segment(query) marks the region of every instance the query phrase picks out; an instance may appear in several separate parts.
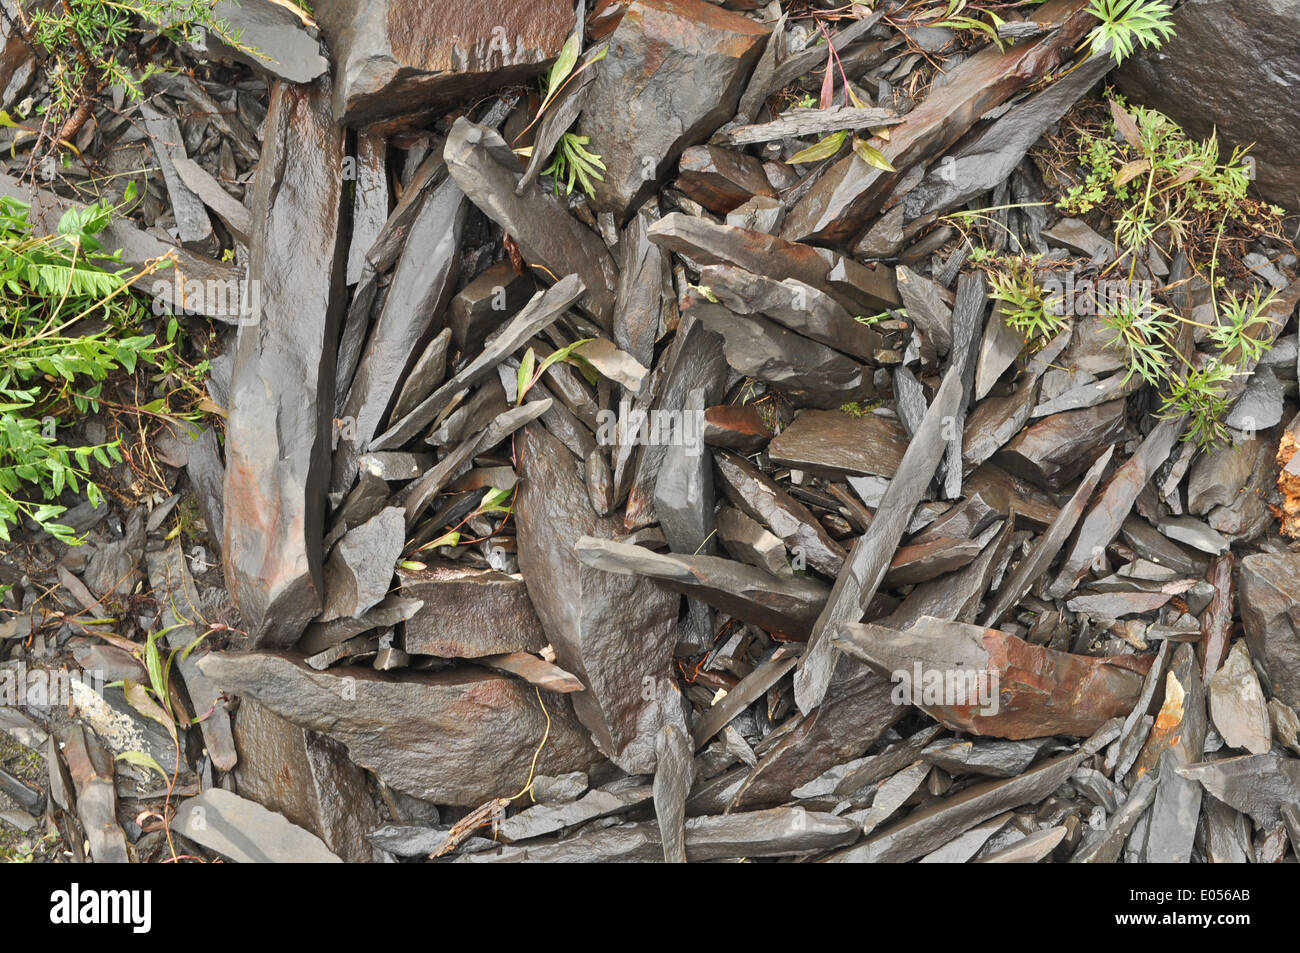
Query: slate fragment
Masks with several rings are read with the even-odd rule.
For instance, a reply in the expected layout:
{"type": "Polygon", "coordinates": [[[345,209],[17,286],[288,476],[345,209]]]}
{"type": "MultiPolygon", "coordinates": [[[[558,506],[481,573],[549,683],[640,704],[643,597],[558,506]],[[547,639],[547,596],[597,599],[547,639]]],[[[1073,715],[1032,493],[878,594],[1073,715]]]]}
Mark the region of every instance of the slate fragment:
{"type": "MultiPolygon", "coordinates": [[[[348,748],[349,757],[400,791],[440,804],[478,806],[491,797],[511,796],[524,785],[547,722],[532,686],[472,667],[430,674],[409,671],[382,674],[359,667],[323,672],[313,671],[297,656],[258,653],[242,654],[212,653],[200,661],[200,668],[227,692],[252,697],[274,713],[302,727],[328,735],[348,748]],[[489,748],[494,754],[490,760],[481,755],[489,748]]],[[[537,761],[536,770],[547,774],[583,769],[599,760],[564,695],[545,694],[544,701],[551,724],[550,740],[537,761]]]]}
{"type": "Polygon", "coordinates": [[[699,0],[635,0],[627,6],[609,41],[608,54],[597,66],[576,131],[589,137],[607,165],[603,181],[593,182],[597,209],[612,212],[619,225],[656,190],[687,147],[703,142],[735,112],[749,74],[762,52],[768,31],[756,21],[699,0]]]}
{"type": "Polygon", "coordinates": [[[655,764],[655,736],[666,724],[686,729],[681,700],[671,670],[679,597],[665,592],[651,581],[614,575],[584,566],[576,555],[576,543],[581,536],[617,537],[615,521],[595,515],[567,449],[536,424],[525,427],[517,444],[521,482],[517,497],[518,557],[530,597],[555,652],[557,664],[577,677],[588,689],[574,696],[575,711],[601,751],[630,773],[647,773],[655,764]]]}
{"type": "Polygon", "coordinates": [[[256,51],[256,55],[226,44],[211,32],[206,33],[204,40],[205,51],[210,57],[236,60],[279,79],[300,84],[310,83],[330,69],[330,63],[321,53],[319,40],[308,32],[296,11],[271,0],[218,0],[212,11],[213,19],[227,23],[228,32],[241,36],[243,44],[256,51]]]}
{"type": "Polygon", "coordinates": [[[855,417],[838,410],[822,411],[809,409],[800,412],[793,422],[769,442],[768,453],[773,463],[831,477],[874,475],[890,478],[894,476],[907,448],[907,435],[897,423],[883,416],[872,414],[855,417]]]}
{"type": "Polygon", "coordinates": [[[506,842],[522,841],[542,836],[595,819],[626,812],[647,802],[653,796],[650,785],[635,785],[591,790],[575,800],[560,804],[540,803],[501,821],[497,826],[497,835],[506,842]]]}
{"type": "Polygon", "coordinates": [[[518,161],[497,131],[475,124],[461,116],[451,128],[443,153],[450,175],[470,200],[512,237],[525,261],[543,266],[537,273],[558,276],[578,274],[586,291],[582,304],[601,328],[611,330],[619,270],[598,235],[569,213],[563,203],[535,182],[519,195],[514,194],[519,178],[518,161]]]}
{"type": "Polygon", "coordinates": [[[739,316],[720,306],[709,304],[697,304],[690,310],[705,327],[723,338],[727,363],[740,374],[768,383],[798,405],[826,408],[856,401],[871,394],[873,390],[871,379],[862,365],[827,347],[797,334],[757,315],[739,316]]]}
{"type": "Polygon", "coordinates": [[[1065,412],[1046,417],[1030,425],[993,456],[994,462],[1006,470],[1054,491],[1060,491],[1081,474],[1098,451],[1117,442],[1122,435],[1127,415],[1127,401],[1117,400],[1095,407],[1065,412]]]}
{"type": "Polygon", "coordinates": [[[379,824],[379,814],[367,788],[364,772],[348,759],[345,747],[330,738],[292,724],[251,699],[243,699],[234,720],[234,740],[241,755],[235,776],[240,793],[320,838],[325,846],[347,863],[368,863],[378,859],[365,834],[379,824]]]}
{"type": "Polygon", "coordinates": [[[1097,555],[1106,549],[1118,534],[1138,495],[1151,479],[1155,471],[1167,458],[1187,422],[1185,417],[1164,419],[1147,435],[1136,453],[1117,470],[1083,519],[1058,573],[1049,589],[1052,598],[1061,598],[1070,592],[1084,576],[1097,555]]]}
{"type": "Polygon", "coordinates": [[[1259,553],[1242,558],[1238,578],[1238,605],[1251,655],[1266,671],[1270,695],[1293,708],[1300,708],[1300,628],[1295,621],[1297,600],[1300,600],[1300,555],[1259,553]]]}
{"type": "Polygon", "coordinates": [[[734,617],[771,629],[799,636],[809,632],[829,592],[829,588],[813,579],[790,575],[776,576],[752,566],[711,556],[655,553],[643,547],[583,536],[574,543],[574,553],[583,564],[606,572],[645,576],[658,581],[666,588],[690,596],[734,617]]]}
{"type": "Polygon", "coordinates": [[[1272,733],[1267,704],[1244,641],[1238,641],[1228,653],[1223,664],[1208,682],[1210,716],[1218,733],[1229,747],[1243,749],[1252,754],[1267,754],[1271,748],[1272,733]]]}
{"type": "Polygon", "coordinates": [[[92,731],[88,731],[77,721],[62,730],[63,753],[76,793],[76,811],[87,839],[91,858],[96,863],[129,863],[130,859],[126,837],[116,817],[118,802],[114,779],[114,759],[92,731]]]}
{"type": "Polygon", "coordinates": [[[387,507],[370,520],[349,531],[339,540],[325,565],[325,605],[318,621],[327,622],[338,618],[359,616],[380,602],[389,590],[395,566],[402,552],[405,526],[404,511],[398,507],[387,507]]]}
{"type": "Polygon", "coordinates": [[[385,0],[358,5],[349,0],[320,0],[312,6],[332,54],[337,87],[332,116],[345,124],[356,125],[431,112],[465,96],[480,96],[495,88],[529,80],[557,55],[574,26],[574,7],[565,0],[542,0],[525,8],[506,0],[489,0],[471,5],[444,0],[385,0]]]}
{"type": "Polygon", "coordinates": [[[773,434],[772,428],[764,419],[757,406],[750,404],[741,406],[723,405],[711,407],[705,410],[702,438],[706,445],[735,451],[743,454],[756,453],[767,445],[773,434]]]}
{"type": "Polygon", "coordinates": [[[1127,656],[1096,657],[1069,654],[1031,644],[1004,632],[960,623],[925,618],[902,632],[875,625],[845,624],[835,631],[832,643],[897,682],[901,696],[952,729],[1014,740],[1058,735],[1088,736],[1109,719],[1130,711],[1142,688],[1151,657],[1127,656]]]}
{"type": "Polygon", "coordinates": [[[653,787],[655,812],[663,845],[663,858],[665,863],[687,863],[685,837],[685,805],[694,777],[693,748],[689,737],[679,728],[669,725],[662,729],[656,739],[656,769],[653,787]]]}
{"type": "Polygon", "coordinates": [[[237,863],[343,863],[342,859],[328,849],[321,839],[257,803],[220,788],[210,788],[198,796],[182,801],[169,825],[174,831],[237,863]]]}
{"type": "Polygon", "coordinates": [[[756,195],[774,198],[776,194],[769,183],[761,161],[747,154],[709,145],[691,146],[682,153],[675,182],[677,188],[709,210],[721,214],[729,213],[756,195]]]}
{"type": "Polygon", "coordinates": [[[793,498],[774,481],[743,457],[721,452],[713,456],[722,487],[733,505],[751,518],[768,528],[781,539],[792,554],[802,556],[808,566],[829,576],[835,576],[844,562],[844,551],[829,535],[809,510],[793,498]]]}
{"type": "Polygon", "coordinates": [[[255,647],[286,647],[294,643],[322,605],[322,553],[334,380],[334,348],[344,307],[343,256],[347,252],[341,220],[344,135],[329,116],[330,83],[324,78],[311,87],[273,86],[261,162],[253,199],[254,233],[250,256],[250,280],[259,282],[260,319],[240,327],[234,363],[226,441],[225,519],[222,553],[226,579],[255,647]]]}
{"type": "Polygon", "coordinates": [[[1194,763],[1177,769],[1179,774],[1201,784],[1207,792],[1254,820],[1257,826],[1266,828],[1279,824],[1283,806],[1300,802],[1300,760],[1273,752],[1266,754],[1251,754],[1209,762],[1194,763]]]}
{"type": "Polygon", "coordinates": [[[1118,860],[1125,841],[1141,817],[1150,807],[1156,796],[1158,779],[1156,774],[1148,773],[1136,781],[1127,799],[1108,820],[1104,829],[1087,839],[1071,858],[1071,863],[1113,863],[1118,860]]]}
{"type": "Polygon", "coordinates": [[[826,249],[788,241],[763,233],[715,223],[674,211],[651,226],[648,232],[651,241],[670,251],[686,256],[701,265],[729,265],[779,281],[793,278],[829,295],[852,314],[873,314],[885,309],[898,307],[902,304],[892,275],[878,266],[864,265],[826,249]]]}
{"type": "Polygon", "coordinates": [[[335,451],[331,490],[342,493],[349,489],[356,474],[358,458],[387,420],[401,385],[423,350],[442,328],[443,313],[458,277],[461,237],[469,206],[456,182],[447,179],[428,196],[408,231],[402,256],[393,275],[384,306],[369,333],[340,416],[349,422],[347,434],[335,451]]]}
{"type": "Polygon", "coordinates": [[[995,628],[1005,615],[1028,593],[1034,582],[1046,572],[1068,538],[1088,504],[1095,489],[1111,460],[1114,450],[1113,444],[1094,463],[1067,504],[1061,510],[1031,551],[1022,559],[983,614],[980,621],[986,626],[995,628]]]}
{"type": "Polygon", "coordinates": [[[878,331],[859,321],[832,295],[796,278],[777,279],[752,273],[731,264],[705,265],[701,270],[700,283],[722,304],[735,314],[762,314],[786,328],[861,360],[872,362],[885,346],[885,339],[878,331]]]}
{"type": "Polygon", "coordinates": [[[470,658],[514,652],[538,652],[547,644],[542,625],[531,603],[523,577],[487,569],[480,569],[449,563],[434,563],[422,570],[398,568],[399,590],[402,596],[420,600],[425,606],[408,619],[402,627],[401,646],[407,653],[447,658],[470,658]]]}

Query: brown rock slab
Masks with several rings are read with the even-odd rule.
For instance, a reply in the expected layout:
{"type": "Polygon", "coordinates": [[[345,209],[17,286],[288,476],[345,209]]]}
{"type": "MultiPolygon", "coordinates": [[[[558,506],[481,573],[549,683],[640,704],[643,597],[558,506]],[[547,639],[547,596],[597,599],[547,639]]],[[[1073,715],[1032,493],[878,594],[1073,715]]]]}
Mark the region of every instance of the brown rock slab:
{"type": "Polygon", "coordinates": [[[423,570],[398,569],[401,595],[423,601],[424,607],[404,624],[401,646],[407,653],[451,658],[471,658],[517,652],[538,652],[546,645],[546,638],[522,576],[446,563],[434,564],[423,570]]]}
{"type": "Polygon", "coordinates": [[[873,413],[857,417],[837,410],[824,411],[808,409],[801,412],[790,425],[769,443],[769,455],[773,463],[831,477],[874,475],[892,478],[902,459],[908,443],[906,432],[897,422],[873,413]]]}

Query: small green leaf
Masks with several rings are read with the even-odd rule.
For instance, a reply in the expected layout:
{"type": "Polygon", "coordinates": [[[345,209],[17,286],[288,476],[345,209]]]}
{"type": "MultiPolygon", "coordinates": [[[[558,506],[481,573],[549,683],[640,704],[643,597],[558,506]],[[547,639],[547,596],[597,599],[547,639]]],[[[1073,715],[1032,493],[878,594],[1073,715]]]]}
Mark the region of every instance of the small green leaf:
{"type": "Polygon", "coordinates": [[[858,157],[869,165],[881,170],[893,173],[897,171],[881,152],[864,141],[859,139],[855,139],[853,148],[858,157]]]}
{"type": "Polygon", "coordinates": [[[827,136],[812,146],[798,152],[785,162],[792,165],[809,163],[829,158],[835,155],[842,146],[848,135],[848,130],[842,130],[827,136]]]}

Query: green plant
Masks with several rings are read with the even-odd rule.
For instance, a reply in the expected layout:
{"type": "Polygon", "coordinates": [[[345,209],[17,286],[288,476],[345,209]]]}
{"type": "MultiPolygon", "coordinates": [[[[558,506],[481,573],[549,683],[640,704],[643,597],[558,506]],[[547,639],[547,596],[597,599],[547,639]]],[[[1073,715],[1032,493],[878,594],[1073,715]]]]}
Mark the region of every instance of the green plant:
{"type": "Polygon", "coordinates": [[[1102,55],[1110,43],[1113,57],[1118,65],[1132,55],[1138,43],[1144,48],[1160,48],[1163,42],[1174,35],[1171,5],[1163,0],[1092,0],[1087,11],[1100,21],[1083,41],[1090,47],[1093,55],[1102,55]]]}
{"type": "MultiPolygon", "coordinates": [[[[571,193],[576,182],[589,197],[594,197],[593,181],[604,181],[602,173],[606,168],[600,155],[586,150],[591,138],[570,132],[564,132],[557,143],[549,164],[540,174],[553,176],[557,196],[563,180],[566,195],[571,193]]],[[[579,67],[578,62],[581,51],[581,38],[578,33],[569,37],[544,79],[544,97],[534,118],[520,134],[520,138],[538,122],[568,84],[592,65],[604,59],[608,49],[604,46],[579,67]]],[[[519,156],[532,157],[533,146],[514,149],[519,156]]]]}
{"type": "Polygon", "coordinates": [[[1019,332],[1029,345],[1052,338],[1061,331],[1065,324],[1065,318],[1057,313],[1060,302],[1053,301],[1036,278],[1041,259],[1041,255],[1000,255],[979,247],[972,255],[973,262],[984,270],[989,281],[992,296],[1002,304],[999,310],[1007,326],[1019,332]]]}
{"type": "Polygon", "coordinates": [[[130,101],[142,98],[142,82],[162,69],[151,60],[141,67],[132,62],[127,46],[132,37],[151,33],[177,44],[200,40],[205,31],[218,37],[224,43],[253,55],[262,55],[242,42],[242,35],[216,16],[214,0],[63,0],[59,3],[31,10],[25,17],[20,3],[20,21],[30,42],[48,58],[46,73],[54,96],[45,111],[47,121],[61,125],[54,140],[67,143],[89,117],[97,94],[104,88],[121,85],[130,101]]]}
{"type": "MultiPolygon", "coordinates": [[[[113,210],[106,202],[65,212],[54,235],[37,234],[30,222],[28,206],[9,197],[0,197],[0,541],[10,539],[10,527],[26,516],[60,540],[75,543],[72,530],[56,522],[66,508],[53,502],[67,487],[97,504],[102,496],[88,474],[91,459],[105,466],[122,458],[116,441],[96,446],[67,447],[56,437],[61,413],[97,411],[105,379],[116,370],[134,371],[141,361],[152,362],[167,348],[155,346],[153,336],[132,333],[147,312],[130,290],[134,282],[170,262],[159,260],[135,275],[121,265],[119,255],[104,252],[96,236],[107,225],[113,210]]],[[[127,189],[127,201],[134,199],[134,188],[127,189]]]]}

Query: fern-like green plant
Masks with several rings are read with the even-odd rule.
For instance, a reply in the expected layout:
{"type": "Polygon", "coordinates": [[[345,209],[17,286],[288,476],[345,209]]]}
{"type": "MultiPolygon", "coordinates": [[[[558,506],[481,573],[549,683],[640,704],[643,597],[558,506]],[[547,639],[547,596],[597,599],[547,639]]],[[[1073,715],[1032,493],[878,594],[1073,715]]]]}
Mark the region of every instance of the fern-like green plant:
{"type": "Polygon", "coordinates": [[[1100,21],[1085,40],[1094,55],[1101,55],[1109,44],[1113,44],[1110,52],[1118,65],[1135,52],[1137,45],[1157,49],[1174,34],[1171,5],[1165,0],[1092,0],[1087,11],[1100,21]]]}

